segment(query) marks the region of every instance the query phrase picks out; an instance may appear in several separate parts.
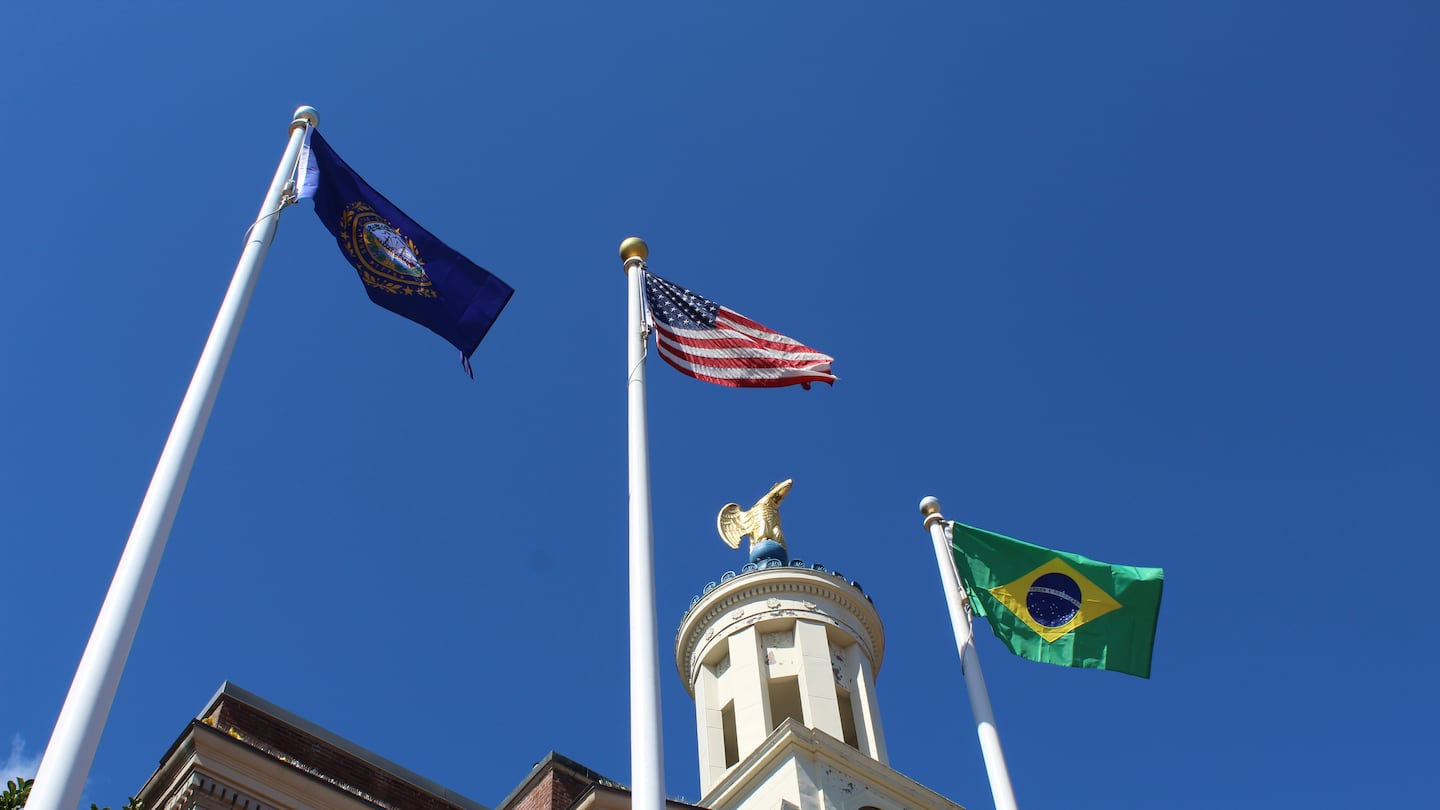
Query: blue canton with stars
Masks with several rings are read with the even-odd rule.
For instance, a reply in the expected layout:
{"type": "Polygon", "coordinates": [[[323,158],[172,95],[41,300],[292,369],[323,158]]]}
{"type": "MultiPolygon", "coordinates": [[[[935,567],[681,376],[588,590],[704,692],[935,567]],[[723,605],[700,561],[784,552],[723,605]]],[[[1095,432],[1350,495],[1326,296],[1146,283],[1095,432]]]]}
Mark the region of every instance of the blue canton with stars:
{"type": "Polygon", "coordinates": [[[645,273],[645,292],[649,308],[656,320],[671,327],[697,329],[715,328],[716,318],[720,305],[688,290],[651,274],[645,273]]]}

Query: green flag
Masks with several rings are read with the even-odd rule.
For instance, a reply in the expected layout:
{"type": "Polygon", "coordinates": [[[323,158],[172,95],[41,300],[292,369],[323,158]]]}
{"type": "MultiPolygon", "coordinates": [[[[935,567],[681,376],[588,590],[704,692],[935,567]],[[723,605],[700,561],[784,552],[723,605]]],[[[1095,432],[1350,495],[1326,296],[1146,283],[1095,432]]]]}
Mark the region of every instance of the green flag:
{"type": "Polygon", "coordinates": [[[973,613],[987,618],[993,632],[1014,653],[1034,661],[1067,666],[1112,670],[1148,678],[1163,583],[1163,569],[1104,564],[1079,555],[1052,550],[959,523],[952,523],[952,552],[973,613]]]}

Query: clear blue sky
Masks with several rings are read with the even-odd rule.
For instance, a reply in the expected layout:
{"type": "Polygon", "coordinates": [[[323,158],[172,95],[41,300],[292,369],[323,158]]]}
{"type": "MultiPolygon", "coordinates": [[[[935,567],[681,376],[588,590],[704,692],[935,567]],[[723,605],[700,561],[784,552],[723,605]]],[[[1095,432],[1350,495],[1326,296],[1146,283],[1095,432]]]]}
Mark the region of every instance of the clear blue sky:
{"type": "Polygon", "coordinates": [[[893,767],[970,808],[991,805],[934,561],[915,505],[933,493],[954,519],[1100,559],[1167,569],[1153,679],[1045,666],[1010,657],[982,627],[980,650],[1021,806],[1099,808],[1425,805],[1436,705],[1428,582],[1440,560],[1436,342],[1440,9],[1427,2],[1243,3],[676,3],[28,4],[8,10],[0,92],[7,269],[0,305],[0,523],[7,665],[0,667],[0,752],[14,769],[43,750],[141,498],[298,104],[313,104],[335,149],[395,204],[518,291],[464,375],[444,340],[371,304],[307,203],[285,212],[203,446],[96,760],[86,799],[119,805],[226,678],[463,794],[494,805],[551,749],[628,781],[624,283],[616,246],[631,233],[648,239],[654,271],[836,356],[834,388],[736,391],[705,385],[652,361],[649,391],[668,793],[699,798],[692,705],[671,662],[670,639],[692,594],[745,560],[716,537],[715,511],[793,476],[784,522],[794,555],[844,571],[874,597],[889,635],[878,690],[893,767]]]}

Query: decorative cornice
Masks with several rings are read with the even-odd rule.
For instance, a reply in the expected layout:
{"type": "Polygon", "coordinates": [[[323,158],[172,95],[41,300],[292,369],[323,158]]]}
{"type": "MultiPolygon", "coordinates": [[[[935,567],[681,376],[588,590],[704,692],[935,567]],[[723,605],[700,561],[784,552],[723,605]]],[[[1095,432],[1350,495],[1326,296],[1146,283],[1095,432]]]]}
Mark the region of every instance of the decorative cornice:
{"type": "Polygon", "coordinates": [[[206,797],[217,800],[233,810],[278,810],[274,806],[266,804],[216,780],[212,777],[192,771],[187,780],[161,810],[188,810],[197,807],[199,797],[206,797]]]}
{"type": "MultiPolygon", "coordinates": [[[[777,559],[764,559],[757,562],[746,563],[739,571],[726,571],[718,581],[708,582],[701,593],[693,598],[682,617],[682,621],[705,596],[724,583],[745,575],[782,568],[809,570],[828,574],[845,582],[845,576],[837,571],[831,571],[820,563],[806,564],[803,560],[797,559],[784,563],[777,559]]],[[[865,599],[873,604],[873,600],[866,594],[858,582],[851,580],[847,583],[860,593],[865,599]]]]}
{"type": "MultiPolygon", "coordinates": [[[[762,744],[733,768],[700,799],[700,805],[710,808],[727,808],[744,806],[744,799],[758,784],[777,772],[781,763],[788,757],[800,756],[809,758],[838,781],[841,773],[850,780],[850,789],[840,788],[843,793],[858,788],[891,796],[897,806],[919,810],[965,810],[962,806],[886,765],[868,757],[820,730],[807,727],[798,721],[787,718],[770,733],[762,744]]],[[[826,796],[825,806],[832,806],[830,797],[826,796]]]]}
{"type": "Polygon", "coordinates": [[[883,626],[872,602],[856,584],[820,566],[810,567],[774,565],[736,574],[730,572],[717,583],[712,583],[693,601],[677,631],[675,643],[675,661],[678,670],[692,696],[700,662],[704,652],[721,638],[766,619],[801,618],[837,627],[856,640],[878,674],[884,650],[883,626]]]}

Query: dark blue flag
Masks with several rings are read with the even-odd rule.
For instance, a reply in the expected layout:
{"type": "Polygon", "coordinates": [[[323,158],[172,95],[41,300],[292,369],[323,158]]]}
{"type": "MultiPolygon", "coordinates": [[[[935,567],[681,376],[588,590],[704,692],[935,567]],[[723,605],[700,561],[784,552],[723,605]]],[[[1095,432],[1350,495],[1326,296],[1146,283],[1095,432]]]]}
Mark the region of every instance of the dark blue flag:
{"type": "Polygon", "coordinates": [[[469,359],[514,292],[509,285],[441,242],[373,189],[337,155],[317,130],[309,130],[301,157],[299,198],[312,197],[316,214],[336,239],[344,255],[357,270],[371,301],[438,333],[461,351],[463,368],[472,375],[469,359]]]}

